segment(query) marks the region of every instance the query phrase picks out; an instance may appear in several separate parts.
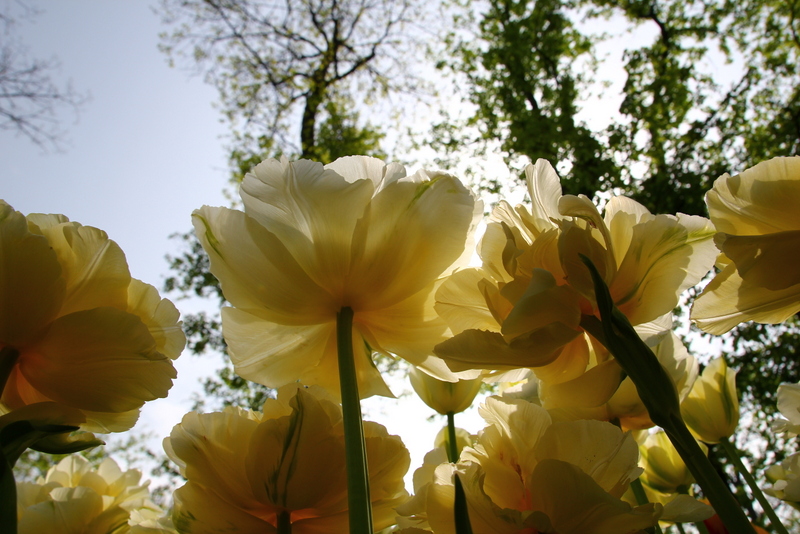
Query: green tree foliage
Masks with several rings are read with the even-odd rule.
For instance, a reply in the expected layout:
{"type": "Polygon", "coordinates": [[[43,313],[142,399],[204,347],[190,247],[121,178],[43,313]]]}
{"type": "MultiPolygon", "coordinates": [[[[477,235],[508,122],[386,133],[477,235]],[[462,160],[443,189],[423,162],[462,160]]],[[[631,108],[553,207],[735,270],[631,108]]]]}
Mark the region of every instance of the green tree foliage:
{"type": "MultiPolygon", "coordinates": [[[[385,131],[362,121],[354,101],[370,102],[396,91],[415,91],[420,80],[405,71],[403,59],[417,43],[407,38],[407,26],[416,15],[416,4],[410,0],[288,0],[272,2],[253,0],[162,0],[159,10],[172,31],[163,33],[161,47],[171,61],[192,65],[220,92],[219,108],[232,127],[230,161],[232,183],[239,183],[248,171],[267,157],[309,158],[326,164],[344,155],[361,154],[385,158],[381,145],[385,131]]],[[[209,270],[208,258],[192,231],[174,236],[182,242],[182,253],[167,258],[173,274],[166,281],[165,290],[212,300],[216,306],[225,304],[220,286],[209,270]]],[[[196,408],[232,405],[259,409],[270,393],[267,388],[239,378],[227,358],[217,376],[204,380],[204,395],[195,399],[196,408]]],[[[219,313],[199,312],[183,316],[189,351],[195,354],[226,353],[219,313]]]]}
{"type": "MultiPolygon", "coordinates": [[[[193,65],[219,91],[221,111],[231,123],[235,144],[234,162],[241,161],[244,153],[259,155],[272,152],[312,159],[323,159],[327,150],[317,136],[325,134],[323,120],[327,116],[327,124],[349,123],[357,117],[351,110],[354,100],[367,101],[394,91],[414,88],[416,78],[406,73],[399,54],[410,41],[404,38],[407,24],[415,14],[411,0],[286,0],[274,2],[251,0],[162,0],[160,12],[172,31],[162,34],[162,49],[172,61],[183,61],[193,65]]],[[[369,127],[358,132],[348,132],[350,142],[365,136],[354,148],[370,151],[382,135],[369,127]]]]}
{"type": "Polygon", "coordinates": [[[800,3],[796,0],[746,0],[738,2],[707,0],[538,0],[492,0],[473,2],[452,3],[455,30],[447,36],[439,67],[448,72],[466,74],[466,97],[474,109],[462,122],[443,121],[434,131],[435,146],[456,153],[499,140],[501,148],[512,157],[546,158],[561,168],[565,192],[588,194],[621,187],[655,212],[705,213],[701,197],[716,176],[773,156],[796,154],[800,148],[798,42],[800,3]],[[608,70],[598,67],[598,47],[613,35],[647,35],[644,41],[631,37],[622,57],[625,81],[616,115],[604,127],[589,128],[586,119],[592,91],[604,91],[604,86],[590,83],[608,78],[608,70]],[[722,79],[722,71],[736,73],[731,80],[722,79]]]}

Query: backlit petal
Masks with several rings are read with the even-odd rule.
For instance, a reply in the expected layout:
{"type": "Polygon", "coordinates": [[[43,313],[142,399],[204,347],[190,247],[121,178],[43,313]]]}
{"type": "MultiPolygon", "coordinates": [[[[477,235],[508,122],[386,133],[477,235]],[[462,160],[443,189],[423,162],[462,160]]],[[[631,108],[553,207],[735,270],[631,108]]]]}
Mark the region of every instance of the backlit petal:
{"type": "MultiPolygon", "coordinates": [[[[346,177],[318,163],[304,160],[291,162],[284,159],[280,162],[270,159],[258,165],[245,177],[240,190],[246,213],[275,235],[314,282],[335,295],[342,295],[344,278],[350,270],[350,252],[356,223],[362,216],[374,192],[374,181],[353,177],[346,177]]],[[[378,160],[363,158],[374,165],[368,165],[367,172],[380,173],[384,165],[378,160]]]]}
{"type": "Polygon", "coordinates": [[[273,321],[288,324],[308,324],[332,319],[340,307],[329,293],[314,282],[290,253],[285,243],[251,217],[241,212],[224,208],[205,207],[193,213],[193,220],[198,237],[209,255],[212,273],[219,279],[227,300],[237,307],[258,308],[269,314],[273,321]]]}
{"type": "Polygon", "coordinates": [[[716,226],[718,231],[736,235],[759,235],[790,230],[800,230],[800,214],[797,209],[800,192],[800,157],[783,157],[762,162],[733,177],[726,174],[716,180],[712,189],[707,193],[706,198],[710,216],[716,226]]]}
{"type": "Polygon", "coordinates": [[[62,304],[65,293],[65,282],[56,255],[44,237],[30,233],[25,217],[4,202],[0,201],[0,343],[20,347],[31,341],[56,315],[62,304]]]}
{"type": "Polygon", "coordinates": [[[92,310],[77,312],[61,317],[52,323],[46,334],[33,346],[22,354],[18,364],[21,372],[32,385],[54,401],[93,411],[104,412],[125,412],[139,407],[146,401],[166,396],[176,374],[171,362],[155,350],[155,343],[146,326],[134,315],[111,308],[97,308],[92,310]]]}

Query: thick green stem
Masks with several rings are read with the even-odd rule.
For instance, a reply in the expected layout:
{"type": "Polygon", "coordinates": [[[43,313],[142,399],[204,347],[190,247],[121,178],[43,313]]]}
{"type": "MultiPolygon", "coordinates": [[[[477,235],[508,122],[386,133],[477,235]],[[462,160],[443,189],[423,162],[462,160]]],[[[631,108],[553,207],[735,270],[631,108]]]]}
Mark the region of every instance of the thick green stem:
{"type": "Polygon", "coordinates": [[[339,375],[341,391],[347,478],[350,534],[371,534],[373,531],[367,462],[356,370],[353,349],[352,333],[354,310],[345,306],[337,315],[337,340],[339,375]]]}
{"type": "Polygon", "coordinates": [[[449,461],[452,463],[458,462],[459,454],[456,439],[456,435],[454,419],[454,412],[447,412],[448,434],[447,452],[449,461]]]}
{"type": "Polygon", "coordinates": [[[723,438],[720,443],[727,456],[741,476],[743,476],[748,484],[753,494],[770,520],[772,527],[777,534],[788,534],[788,532],[782,523],[763,493],[758,486],[754,478],[744,465],[735,446],[727,439],[727,438],[723,438]]]}
{"type": "Polygon", "coordinates": [[[9,377],[19,356],[19,353],[14,347],[7,346],[0,349],[0,396],[2,393],[9,377]]]}
{"type": "Polygon", "coordinates": [[[277,534],[291,534],[292,530],[290,514],[288,511],[284,510],[278,515],[277,520],[277,534]]]}
{"type": "Polygon", "coordinates": [[[468,506],[464,489],[457,472],[454,475],[454,512],[455,534],[473,534],[468,511],[468,506]]]}

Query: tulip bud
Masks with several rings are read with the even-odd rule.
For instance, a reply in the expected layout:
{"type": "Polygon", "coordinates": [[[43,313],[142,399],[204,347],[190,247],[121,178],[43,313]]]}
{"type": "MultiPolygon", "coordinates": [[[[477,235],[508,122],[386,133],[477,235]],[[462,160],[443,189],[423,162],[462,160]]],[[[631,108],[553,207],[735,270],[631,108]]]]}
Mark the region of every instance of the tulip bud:
{"type": "Polygon", "coordinates": [[[408,374],[412,386],[423,402],[442,415],[462,412],[469,407],[480,389],[482,383],[481,379],[465,380],[460,380],[456,382],[447,382],[439,380],[413,367],[408,374]]]}
{"type": "MultiPolygon", "coordinates": [[[[694,483],[694,479],[684,462],[670,441],[665,432],[650,434],[640,448],[640,457],[644,472],[641,477],[644,484],[657,491],[664,493],[683,493],[687,487],[694,483]]],[[[701,448],[705,448],[701,443],[701,448]]]]}
{"type": "Polygon", "coordinates": [[[686,423],[693,434],[701,441],[712,444],[718,443],[724,438],[730,437],[735,431],[739,418],[739,405],[735,383],[736,372],[729,370],[723,358],[718,358],[711,361],[693,387],[690,393],[681,405],[681,412],[686,423]]]}

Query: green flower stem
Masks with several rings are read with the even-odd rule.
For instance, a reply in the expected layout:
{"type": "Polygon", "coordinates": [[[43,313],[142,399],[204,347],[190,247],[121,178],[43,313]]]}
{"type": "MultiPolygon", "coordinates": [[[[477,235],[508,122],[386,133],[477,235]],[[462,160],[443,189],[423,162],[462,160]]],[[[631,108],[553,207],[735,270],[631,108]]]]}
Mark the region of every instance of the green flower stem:
{"type": "MultiPolygon", "coordinates": [[[[637,478],[631,482],[630,487],[639,506],[645,505],[649,503],[649,499],[647,497],[640,478],[637,478]]],[[[649,533],[653,533],[662,534],[662,530],[657,521],[655,526],[644,530],[649,533]]]]}
{"type": "Polygon", "coordinates": [[[685,531],[681,523],[675,523],[675,527],[676,526],[679,533],[680,534],[685,534],[685,531]]]}
{"type": "Polygon", "coordinates": [[[673,382],[652,351],[640,338],[626,317],[616,307],[605,282],[591,261],[586,256],[581,256],[593,278],[597,307],[602,320],[592,316],[583,316],[580,325],[608,349],[635,385],[637,392],[653,422],[663,428],[670,440],[728,530],[740,534],[755,534],[754,529],[730,490],[717,474],[713,466],[686,426],[681,416],[679,399],[673,382]]]}
{"type": "Polygon", "coordinates": [[[19,353],[14,347],[7,346],[0,349],[0,396],[3,391],[11,372],[19,357],[19,353]]]}
{"type": "Polygon", "coordinates": [[[447,412],[448,434],[448,445],[447,449],[448,459],[452,464],[458,462],[459,454],[456,439],[456,435],[454,419],[454,412],[447,412]]]}
{"type": "Polygon", "coordinates": [[[290,514],[288,511],[284,510],[278,515],[277,520],[277,534],[291,534],[292,530],[290,514]]]}
{"type": "Polygon", "coordinates": [[[455,534],[473,534],[468,511],[468,506],[464,489],[457,471],[454,475],[454,512],[455,534]]]}
{"type": "Polygon", "coordinates": [[[337,342],[339,375],[341,391],[348,492],[350,534],[369,534],[373,532],[370,494],[365,442],[364,437],[356,370],[353,349],[352,331],[354,314],[352,308],[344,307],[337,314],[337,342]]]}
{"type": "Polygon", "coordinates": [[[754,478],[744,465],[736,448],[727,438],[722,438],[720,444],[737,471],[742,475],[748,484],[753,494],[770,520],[772,527],[777,534],[788,534],[788,532],[782,523],[763,493],[758,486],[754,478]]]}

